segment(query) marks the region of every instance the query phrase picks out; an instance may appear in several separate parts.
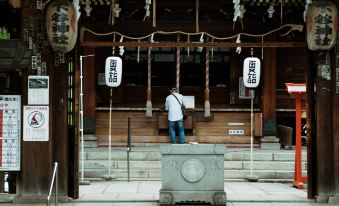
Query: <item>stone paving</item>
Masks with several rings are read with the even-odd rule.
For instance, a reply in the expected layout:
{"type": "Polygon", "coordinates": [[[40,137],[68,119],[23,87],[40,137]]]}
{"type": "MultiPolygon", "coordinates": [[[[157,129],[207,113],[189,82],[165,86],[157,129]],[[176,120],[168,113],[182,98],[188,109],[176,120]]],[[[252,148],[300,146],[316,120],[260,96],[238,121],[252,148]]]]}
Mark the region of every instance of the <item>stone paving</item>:
{"type": "MultiPolygon", "coordinates": [[[[161,181],[133,181],[129,182],[125,181],[116,181],[93,181],[88,185],[80,185],[80,195],[79,199],[71,200],[67,203],[59,203],[60,206],[130,206],[159,206],[159,191],[161,187],[161,181]]],[[[291,183],[280,183],[256,182],[250,182],[243,181],[239,182],[225,182],[224,187],[227,197],[227,206],[311,206],[330,205],[326,204],[315,203],[314,200],[307,199],[307,195],[306,190],[300,190],[292,187],[291,183]]],[[[25,206],[31,205],[36,206],[45,205],[47,204],[20,204],[0,203],[0,206],[6,205],[11,206],[25,206]]],[[[54,205],[53,201],[50,205],[54,205]]]]}
{"type": "MultiPolygon", "coordinates": [[[[125,181],[95,181],[88,185],[80,185],[80,198],[69,203],[60,205],[88,206],[86,205],[117,206],[131,205],[140,206],[157,206],[159,198],[159,191],[161,187],[161,181],[133,181],[129,182],[125,181]]],[[[312,200],[307,199],[306,190],[299,190],[292,187],[290,183],[247,182],[243,181],[244,182],[225,182],[224,186],[227,197],[227,201],[226,205],[234,206],[257,205],[263,206],[294,205],[298,206],[317,205],[329,205],[316,203],[312,200]]]]}

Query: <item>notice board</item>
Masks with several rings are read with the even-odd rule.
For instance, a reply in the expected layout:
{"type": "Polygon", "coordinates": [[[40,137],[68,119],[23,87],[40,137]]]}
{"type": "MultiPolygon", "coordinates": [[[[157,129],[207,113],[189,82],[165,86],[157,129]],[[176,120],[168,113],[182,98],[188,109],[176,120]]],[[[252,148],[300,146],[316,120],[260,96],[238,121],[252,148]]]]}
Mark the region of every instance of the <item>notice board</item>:
{"type": "Polygon", "coordinates": [[[21,117],[21,95],[0,95],[0,171],[20,171],[20,151],[21,117]]]}

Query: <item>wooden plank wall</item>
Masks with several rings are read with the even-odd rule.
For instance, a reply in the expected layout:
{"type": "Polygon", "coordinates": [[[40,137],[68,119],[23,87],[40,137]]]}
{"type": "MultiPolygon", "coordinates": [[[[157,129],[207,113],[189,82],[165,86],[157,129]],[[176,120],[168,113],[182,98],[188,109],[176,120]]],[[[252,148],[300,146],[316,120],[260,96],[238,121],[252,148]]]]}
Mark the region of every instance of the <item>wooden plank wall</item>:
{"type": "MultiPolygon", "coordinates": [[[[277,62],[276,67],[277,65],[276,76],[277,79],[276,84],[276,92],[277,90],[276,99],[277,99],[276,104],[276,108],[293,109],[295,108],[295,103],[294,99],[290,96],[286,90],[285,83],[306,83],[307,62],[307,58],[305,58],[306,54],[306,48],[277,48],[277,62]]],[[[305,100],[303,100],[301,105],[305,106],[305,100]]]]}
{"type": "MultiPolygon", "coordinates": [[[[210,121],[204,120],[202,112],[197,112],[195,116],[196,120],[196,135],[192,136],[192,132],[188,131],[186,133],[186,142],[195,141],[209,143],[235,143],[246,144],[250,143],[250,116],[249,112],[214,112],[212,120],[210,121]],[[244,130],[244,134],[232,135],[228,134],[230,129],[235,130],[244,130]]],[[[131,120],[131,132],[132,142],[144,143],[147,142],[169,142],[168,130],[164,129],[160,131],[159,135],[157,135],[158,131],[156,128],[157,121],[156,114],[153,114],[153,117],[146,117],[144,111],[112,111],[112,142],[119,143],[123,143],[127,142],[128,126],[128,116],[131,120]]],[[[108,145],[109,119],[109,111],[98,111],[96,114],[96,132],[95,134],[98,139],[99,145],[108,145]]],[[[256,122],[254,123],[256,129],[254,133],[257,135],[261,135],[261,113],[257,113],[255,116],[256,122]]],[[[259,137],[254,141],[259,142],[259,137]]]]}

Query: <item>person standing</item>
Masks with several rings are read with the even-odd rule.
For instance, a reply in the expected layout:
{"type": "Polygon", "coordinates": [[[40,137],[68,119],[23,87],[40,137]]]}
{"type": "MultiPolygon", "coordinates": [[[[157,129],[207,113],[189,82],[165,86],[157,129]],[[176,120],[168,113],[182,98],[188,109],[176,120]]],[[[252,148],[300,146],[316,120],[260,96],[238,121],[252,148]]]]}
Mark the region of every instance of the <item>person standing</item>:
{"type": "Polygon", "coordinates": [[[165,108],[168,112],[168,124],[170,139],[171,144],[176,144],[176,131],[179,135],[179,143],[184,145],[185,141],[184,124],[183,116],[181,108],[181,104],[183,104],[183,95],[180,94],[176,88],[172,88],[170,91],[171,94],[166,97],[165,108]]]}

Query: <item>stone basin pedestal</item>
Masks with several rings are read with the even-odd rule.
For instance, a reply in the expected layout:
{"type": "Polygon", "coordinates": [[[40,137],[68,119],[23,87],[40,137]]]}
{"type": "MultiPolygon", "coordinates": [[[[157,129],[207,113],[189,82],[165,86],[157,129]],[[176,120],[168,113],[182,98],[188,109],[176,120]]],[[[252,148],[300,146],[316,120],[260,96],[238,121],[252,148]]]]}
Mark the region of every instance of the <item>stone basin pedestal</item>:
{"type": "Polygon", "coordinates": [[[196,204],[203,203],[215,205],[225,205],[226,201],[226,194],[224,190],[224,160],[225,146],[221,145],[207,144],[197,144],[193,145],[189,144],[170,144],[161,146],[160,150],[162,154],[162,186],[160,190],[160,205],[173,205],[177,203],[189,203],[196,204]]]}

